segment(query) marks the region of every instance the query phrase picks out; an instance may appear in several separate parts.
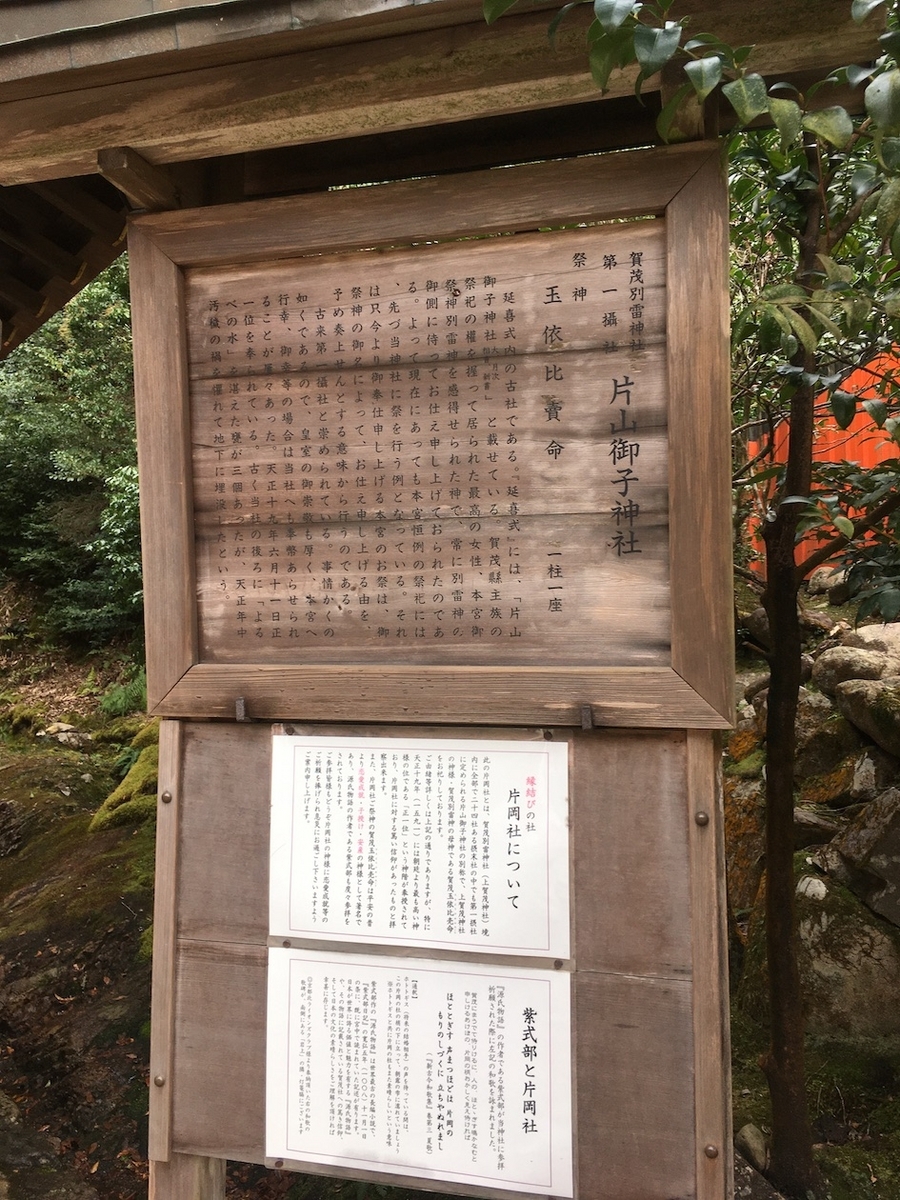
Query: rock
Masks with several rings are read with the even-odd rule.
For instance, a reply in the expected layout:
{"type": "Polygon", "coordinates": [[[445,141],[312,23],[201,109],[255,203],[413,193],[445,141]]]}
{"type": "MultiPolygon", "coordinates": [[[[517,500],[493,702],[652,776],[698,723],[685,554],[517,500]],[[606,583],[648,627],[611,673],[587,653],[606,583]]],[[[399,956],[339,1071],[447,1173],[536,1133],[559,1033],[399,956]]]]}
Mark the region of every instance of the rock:
{"type": "MultiPolygon", "coordinates": [[[[828,877],[813,877],[804,855],[796,896],[799,945],[799,962],[807,1031],[812,1037],[890,1038],[900,1036],[900,931],[873,914],[855,895],[828,877]]],[[[765,886],[761,886],[749,924],[745,968],[738,990],[738,1003],[753,1020],[767,1021],[768,1001],[765,961],[765,886]]]]}
{"type": "Polygon", "coordinates": [[[741,780],[734,777],[726,777],[724,785],[724,814],[727,888],[731,909],[736,915],[748,912],[754,905],[764,869],[765,839],[765,817],[764,788],[761,780],[741,780]]]}
{"type": "Polygon", "coordinates": [[[841,606],[847,603],[851,597],[850,587],[845,579],[841,579],[828,588],[828,601],[830,605],[837,606],[841,606]]]}
{"type": "Polygon", "coordinates": [[[824,900],[827,896],[827,886],[823,880],[816,876],[811,876],[807,875],[802,877],[798,882],[796,888],[796,895],[802,896],[817,900],[824,900]]]}
{"type": "Polygon", "coordinates": [[[751,637],[757,645],[767,649],[770,645],[770,638],[768,618],[764,608],[760,606],[744,617],[743,623],[751,637]]]}
{"type": "Polygon", "coordinates": [[[811,654],[803,654],[801,657],[801,682],[804,683],[811,681],[814,665],[814,660],[811,654]]]}
{"type": "Polygon", "coordinates": [[[825,805],[830,808],[841,809],[855,802],[851,790],[858,756],[854,753],[842,760],[835,769],[822,775],[805,777],[801,782],[799,796],[799,804],[804,807],[825,805]]]}
{"type": "Polygon", "coordinates": [[[846,646],[840,646],[823,651],[816,660],[812,672],[812,682],[826,695],[833,696],[839,683],[852,679],[877,679],[881,677],[890,662],[889,657],[879,651],[846,646]]]}
{"type": "Polygon", "coordinates": [[[63,745],[78,749],[92,742],[93,738],[90,733],[80,732],[74,726],[61,722],[53,722],[44,730],[38,731],[35,737],[42,738],[49,737],[63,745]]]}
{"type": "Polygon", "coordinates": [[[845,718],[889,753],[900,757],[900,679],[896,675],[878,680],[849,680],[837,685],[835,695],[838,709],[845,718]]]}
{"type": "Polygon", "coordinates": [[[795,767],[795,778],[799,780],[814,776],[826,775],[836,769],[843,759],[859,750],[862,740],[857,729],[848,721],[836,713],[830,699],[826,696],[802,689],[796,724],[797,744],[795,767]]]}
{"type": "Polygon", "coordinates": [[[832,818],[811,809],[794,808],[794,846],[796,850],[828,843],[841,831],[841,825],[832,818]]]}
{"type": "Polygon", "coordinates": [[[763,1172],[768,1168],[769,1150],[765,1136],[757,1126],[749,1123],[738,1130],[734,1137],[735,1148],[756,1171],[763,1172]]]}
{"type": "Polygon", "coordinates": [[[854,872],[850,885],[871,909],[900,927],[900,788],[891,788],[865,807],[856,819],[834,843],[834,847],[854,872]]]}
{"type": "Polygon", "coordinates": [[[846,572],[839,568],[826,565],[815,569],[807,580],[807,592],[811,595],[825,595],[829,589],[846,577],[846,572]]]}
{"type": "Polygon", "coordinates": [[[769,686],[770,676],[769,671],[757,672],[750,675],[740,677],[737,683],[744,700],[751,702],[756,694],[769,686]]]}
{"type": "Polygon", "coordinates": [[[852,800],[865,802],[873,800],[884,791],[900,782],[900,760],[877,746],[869,746],[855,762],[850,793],[852,800]]]}
{"type": "Polygon", "coordinates": [[[738,1155],[735,1160],[734,1169],[734,1194],[735,1200],[783,1200],[782,1194],[774,1190],[770,1183],[742,1157],[738,1155]]]}
{"type": "Polygon", "coordinates": [[[884,623],[859,627],[846,634],[842,642],[846,646],[879,651],[890,655],[900,662],[900,623],[884,623]]]}
{"type": "Polygon", "coordinates": [[[900,935],[876,919],[847,891],[831,881],[818,879],[816,883],[825,885],[825,896],[821,887],[810,887],[797,897],[798,929],[801,946],[801,973],[806,1001],[807,1030],[811,1035],[833,1035],[839,1030],[853,1036],[886,1037],[900,1035],[900,1007],[896,999],[900,991],[900,935]]]}

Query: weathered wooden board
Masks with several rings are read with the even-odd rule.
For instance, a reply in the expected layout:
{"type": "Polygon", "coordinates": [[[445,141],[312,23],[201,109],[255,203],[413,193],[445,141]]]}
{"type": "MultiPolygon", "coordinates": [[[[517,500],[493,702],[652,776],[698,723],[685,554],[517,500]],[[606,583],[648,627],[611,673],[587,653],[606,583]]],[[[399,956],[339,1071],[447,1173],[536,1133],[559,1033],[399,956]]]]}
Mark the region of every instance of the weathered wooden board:
{"type": "MultiPolygon", "coordinates": [[[[371,12],[361,23],[327,19],[317,29],[303,2],[303,28],[264,39],[265,22],[242,24],[216,45],[223,26],[216,13],[193,37],[183,28],[162,28],[158,11],[153,14],[154,29],[141,31],[130,49],[126,39],[100,36],[73,58],[72,45],[58,40],[9,48],[0,91],[0,182],[7,184],[95,172],[97,151],[128,144],[154,163],[182,161],[440,123],[482,115],[540,109],[596,96],[588,70],[582,23],[569,20],[557,34],[555,53],[547,49],[547,26],[555,4],[536,12],[514,10],[490,29],[483,22],[480,0],[460,3],[402,5],[354,6],[357,13],[371,12]]],[[[878,17],[860,26],[851,20],[847,0],[779,1],[706,0],[692,7],[692,30],[712,32],[733,46],[757,45],[751,68],[779,79],[809,69],[823,75],[838,65],[877,58],[878,17]]],[[[613,73],[610,97],[629,96],[634,89],[634,72],[613,73]]],[[[278,16],[283,23],[287,8],[279,4],[278,16]]]]}
{"type": "Polygon", "coordinates": [[[142,468],[151,704],[166,715],[230,715],[241,696],[259,717],[534,721],[581,723],[585,704],[605,723],[719,727],[727,722],[732,697],[718,667],[730,639],[728,481],[727,350],[724,197],[715,150],[678,148],[309,198],[138,219],[132,235],[142,468]],[[516,671],[512,709],[506,705],[503,671],[516,671]],[[670,554],[669,520],[680,549],[670,554]],[[529,232],[554,223],[578,228],[529,232]]]}
{"type": "MultiPolygon", "coordinates": [[[[715,783],[718,746],[710,733],[607,731],[570,733],[573,948],[573,1038],[577,1184],[579,1200],[720,1200],[729,1193],[723,914],[716,886],[721,834],[715,783]],[[708,813],[709,823],[696,822],[697,811],[708,813]]],[[[267,725],[183,724],[181,765],[173,804],[179,809],[177,846],[160,849],[162,857],[178,854],[177,891],[178,931],[174,943],[163,933],[154,952],[175,961],[172,1077],[158,1090],[171,1106],[171,1154],[263,1161],[269,773],[271,731],[267,725]]],[[[545,730],[444,730],[442,736],[545,738],[545,730]]],[[[295,733],[339,734],[347,729],[294,726],[295,733]]],[[[425,736],[435,731],[380,728],[392,736],[425,736]]],[[[397,1176],[372,1176],[379,1182],[397,1183],[397,1176]]],[[[372,737],[377,728],[350,731],[372,737]]]]}
{"type": "Polygon", "coordinates": [[[663,223],[653,220],[383,254],[373,252],[187,274],[188,320],[200,653],[204,662],[389,662],[526,664],[669,665],[663,223]]]}

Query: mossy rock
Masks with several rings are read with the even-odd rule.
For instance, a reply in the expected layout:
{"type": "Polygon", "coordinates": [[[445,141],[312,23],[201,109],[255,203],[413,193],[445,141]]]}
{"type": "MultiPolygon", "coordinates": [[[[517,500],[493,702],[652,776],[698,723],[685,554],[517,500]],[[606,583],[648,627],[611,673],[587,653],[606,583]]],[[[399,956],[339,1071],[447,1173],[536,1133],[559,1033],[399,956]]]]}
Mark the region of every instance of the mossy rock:
{"type": "Polygon", "coordinates": [[[853,803],[852,789],[856,764],[856,754],[851,754],[840,763],[833,771],[820,775],[812,776],[802,781],[798,801],[800,805],[824,805],[834,808],[842,808],[853,803]]]}
{"type": "Polygon", "coordinates": [[[725,769],[725,774],[741,779],[760,778],[765,764],[765,753],[760,747],[739,761],[729,764],[725,769]]]}
{"type": "Polygon", "coordinates": [[[127,716],[99,723],[95,720],[92,724],[97,726],[93,731],[93,740],[97,744],[120,745],[131,744],[136,737],[140,735],[148,723],[146,717],[138,716],[127,716]]]}
{"type": "MultiPolygon", "coordinates": [[[[900,1038],[900,930],[875,916],[860,900],[832,879],[816,876],[810,869],[805,852],[795,856],[795,874],[799,887],[796,899],[799,940],[799,963],[804,1000],[807,1031],[811,1035],[851,1038],[900,1038]]],[[[767,1023],[768,989],[765,956],[765,879],[759,889],[749,925],[743,972],[737,998],[742,1011],[761,1024],[767,1023]]]]}
{"type": "Polygon", "coordinates": [[[133,749],[142,749],[152,746],[158,746],[159,740],[160,719],[156,718],[146,724],[139,730],[130,743],[133,749]]]}
{"type": "Polygon", "coordinates": [[[92,819],[90,829],[94,831],[104,829],[114,825],[143,822],[152,819],[156,811],[156,794],[158,779],[159,749],[156,743],[144,746],[135,762],[119,786],[108,796],[92,819]]]}

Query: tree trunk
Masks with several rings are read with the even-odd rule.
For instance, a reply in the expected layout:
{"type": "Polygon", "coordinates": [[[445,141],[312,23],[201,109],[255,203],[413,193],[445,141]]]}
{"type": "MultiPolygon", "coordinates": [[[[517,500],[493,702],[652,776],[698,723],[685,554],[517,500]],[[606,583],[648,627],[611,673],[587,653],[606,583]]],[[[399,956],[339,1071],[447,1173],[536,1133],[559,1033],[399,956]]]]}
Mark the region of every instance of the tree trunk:
{"type": "Polygon", "coordinates": [[[766,727],[766,935],[769,984],[771,1043],[762,1065],[768,1081],[772,1107],[771,1177],[786,1195],[803,1200],[821,1194],[822,1181],[812,1155],[812,1134],[805,1085],[803,1008],[797,956],[795,921],[793,778],[802,645],[798,609],[798,588],[794,556],[795,537],[799,506],[783,504],[775,520],[766,529],[767,586],[763,601],[769,620],[771,651],[766,727]]]}

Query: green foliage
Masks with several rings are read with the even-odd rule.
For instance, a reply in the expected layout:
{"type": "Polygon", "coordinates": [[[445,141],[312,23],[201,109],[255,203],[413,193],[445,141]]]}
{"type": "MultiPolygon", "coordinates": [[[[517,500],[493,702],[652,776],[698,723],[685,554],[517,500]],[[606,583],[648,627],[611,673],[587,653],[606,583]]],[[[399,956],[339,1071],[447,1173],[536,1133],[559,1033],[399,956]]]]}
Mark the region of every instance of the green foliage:
{"type": "Polygon", "coordinates": [[[139,538],[127,264],[122,258],[0,365],[0,573],[35,583],[44,595],[46,626],[51,634],[94,647],[139,629],[141,617],[139,538]]]}
{"type": "Polygon", "coordinates": [[[126,681],[111,686],[100,699],[98,707],[106,717],[123,717],[146,709],[146,671],[141,667],[126,681]]]}

